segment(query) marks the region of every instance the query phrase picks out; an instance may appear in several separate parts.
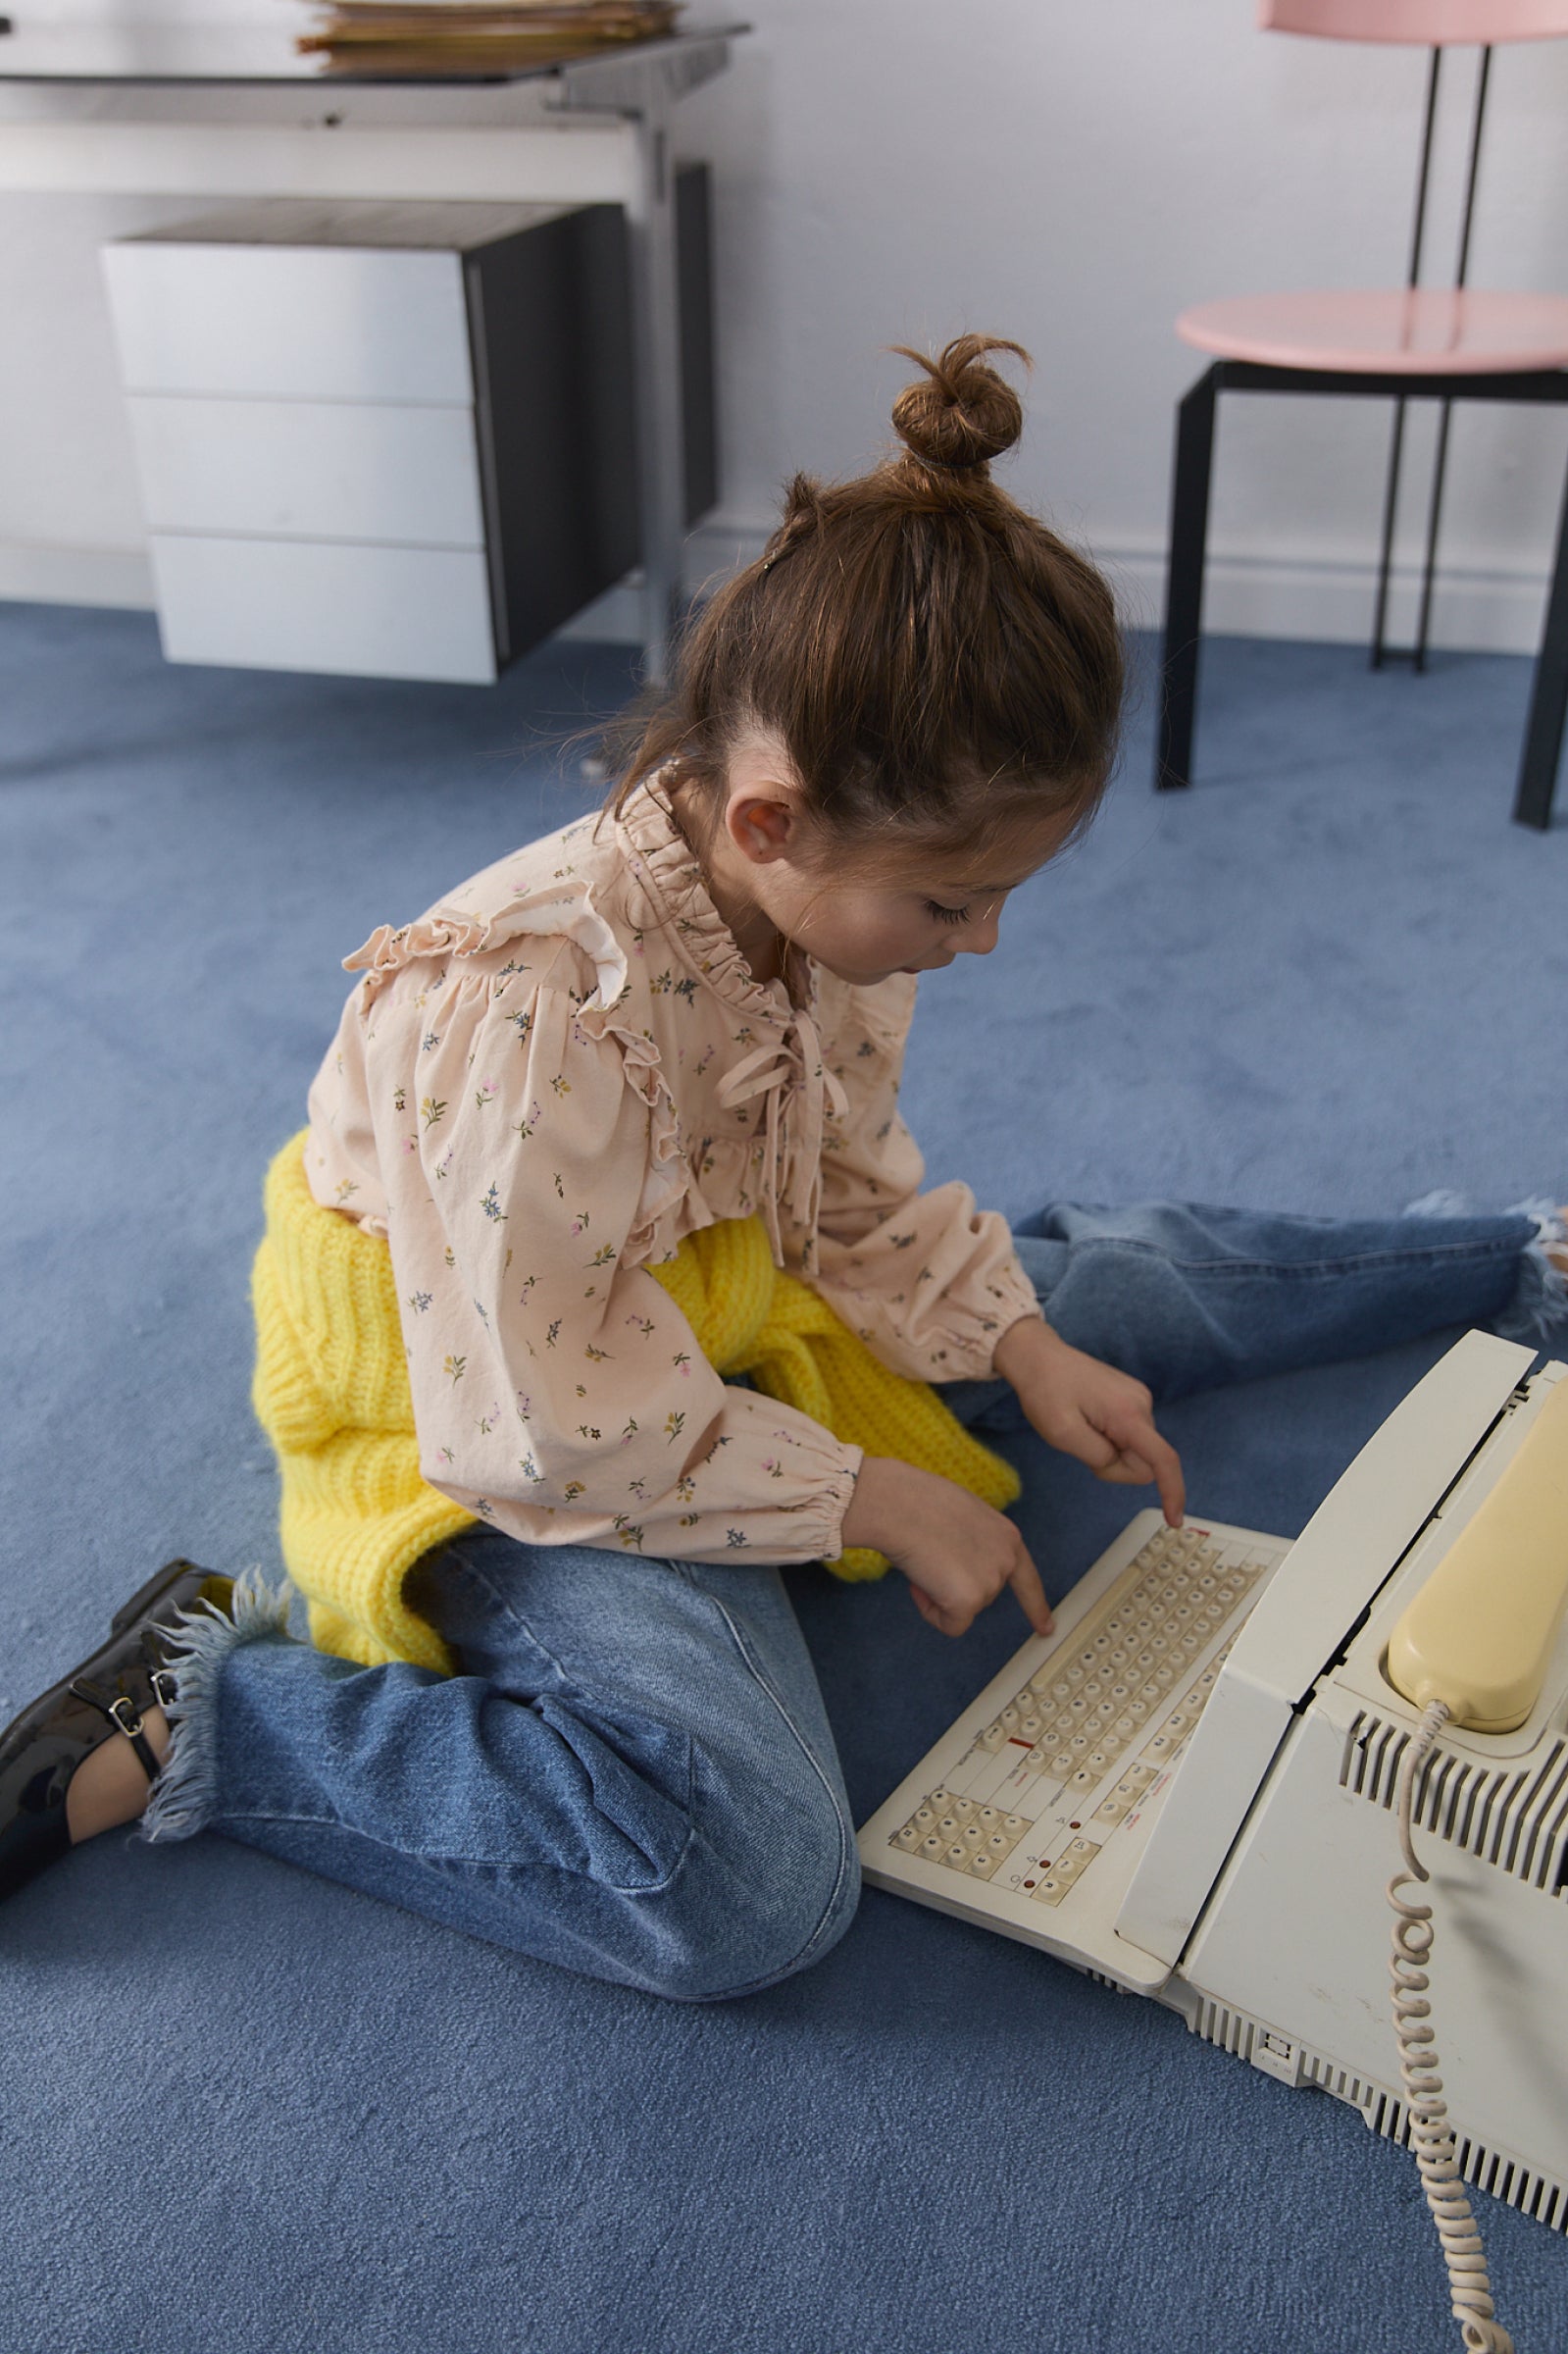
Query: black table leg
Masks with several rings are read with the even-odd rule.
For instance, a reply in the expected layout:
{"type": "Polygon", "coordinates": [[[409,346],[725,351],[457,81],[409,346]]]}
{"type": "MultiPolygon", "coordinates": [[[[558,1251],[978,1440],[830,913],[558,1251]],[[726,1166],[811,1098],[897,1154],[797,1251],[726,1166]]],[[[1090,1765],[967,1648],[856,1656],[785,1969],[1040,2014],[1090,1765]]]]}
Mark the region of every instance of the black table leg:
{"type": "Polygon", "coordinates": [[[1549,825],[1568,704],[1568,489],[1566,486],[1557,541],[1554,570],[1536,668],[1514,812],[1515,821],[1545,831],[1549,825]]]}
{"type": "Polygon", "coordinates": [[[1166,612],[1163,648],[1160,733],[1155,784],[1160,791],[1187,787],[1189,781],[1198,663],[1202,586],[1216,405],[1221,366],[1216,364],[1197,382],[1178,406],[1166,612]]]}

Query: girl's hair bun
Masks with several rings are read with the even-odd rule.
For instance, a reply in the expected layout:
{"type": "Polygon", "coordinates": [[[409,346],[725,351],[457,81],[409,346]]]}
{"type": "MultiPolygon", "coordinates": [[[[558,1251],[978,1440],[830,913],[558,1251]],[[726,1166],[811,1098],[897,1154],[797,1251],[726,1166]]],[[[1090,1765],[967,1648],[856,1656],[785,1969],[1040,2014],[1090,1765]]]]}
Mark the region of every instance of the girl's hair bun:
{"type": "Polygon", "coordinates": [[[935,359],[907,346],[892,347],[922,367],[923,377],[905,388],[892,406],[892,425],[911,455],[923,467],[951,472],[981,469],[1019,440],[1023,422],[1022,404],[1013,387],[983,359],[987,352],[1009,352],[1031,366],[1030,355],[1015,341],[968,333],[949,342],[935,359]]]}

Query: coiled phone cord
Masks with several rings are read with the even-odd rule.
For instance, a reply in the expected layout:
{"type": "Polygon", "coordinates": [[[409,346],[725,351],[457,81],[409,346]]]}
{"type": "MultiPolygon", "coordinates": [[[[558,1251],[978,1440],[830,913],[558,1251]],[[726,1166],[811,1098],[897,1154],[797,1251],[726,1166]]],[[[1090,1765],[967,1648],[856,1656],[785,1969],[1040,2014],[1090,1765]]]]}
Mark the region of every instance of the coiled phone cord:
{"type": "Polygon", "coordinates": [[[1452,2311],[1469,2354],[1514,2354],[1512,2339],[1495,2320],[1484,2250],[1458,2166],[1453,2134],[1447,2121],[1427,1993],[1434,1937],[1432,1906],[1411,1903],[1400,1893],[1410,1878],[1425,1883],[1431,1876],[1412,1849],[1412,1814],[1420,1776],[1451,1710],[1441,1699],[1430,1704],[1404,1761],[1398,1790],[1399,1836],[1407,1868],[1388,1882],[1388,1900],[1397,1918],[1392,1930],[1392,2010],[1410,2124],[1410,2141],[1448,2272],[1452,2311]]]}

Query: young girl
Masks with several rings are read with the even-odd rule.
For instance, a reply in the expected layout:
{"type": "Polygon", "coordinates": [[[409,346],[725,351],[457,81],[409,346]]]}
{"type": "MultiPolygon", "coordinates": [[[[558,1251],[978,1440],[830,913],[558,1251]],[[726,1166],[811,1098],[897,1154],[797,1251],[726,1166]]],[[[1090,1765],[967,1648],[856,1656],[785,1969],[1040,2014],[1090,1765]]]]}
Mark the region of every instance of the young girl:
{"type": "Polygon", "coordinates": [[[284,1560],[311,1602],[312,1644],[289,1639],[285,1590],[173,1564],[125,1607],[104,1649],[20,1717],[0,1747],[0,1867],[13,1889],[76,1841],[141,1814],[151,1841],[211,1829],[512,1949],[677,1998],[759,1989],[826,1954],[852,1919],[859,1887],[853,1827],[821,1698],[777,1565],[826,1559],[852,1575],[894,1565],[930,1625],[954,1637],[1008,1587],[1034,1629],[1052,1624],[1037,1572],[1003,1510],[1008,1475],[962,1431],[1004,1406],[1108,1481],[1155,1484],[1168,1521],[1183,1516],[1182,1469],[1154,1423],[1151,1399],[1376,1348],[1456,1322],[1536,1335],[1564,1307],[1563,1220],[1547,1208],[1340,1223],[1159,1205],[1113,1213],[1054,1206],[1014,1234],[958,1183],[930,1190],[895,1100],[919,975],[994,947],[1007,896],[1084,828],[1111,772],[1123,673],[1113,601],[1097,572],[993,486],[987,466],[1020,433],[1019,400],[984,354],[1019,348],[966,335],[929,362],[892,412],[903,453],[842,487],[796,480],[769,549],[694,620],[671,696],[648,725],[607,810],[517,852],[347,960],[360,978],[309,1098],[309,1128],[274,1163],[257,1275],[258,1404],[282,1462],[284,1560]]]}

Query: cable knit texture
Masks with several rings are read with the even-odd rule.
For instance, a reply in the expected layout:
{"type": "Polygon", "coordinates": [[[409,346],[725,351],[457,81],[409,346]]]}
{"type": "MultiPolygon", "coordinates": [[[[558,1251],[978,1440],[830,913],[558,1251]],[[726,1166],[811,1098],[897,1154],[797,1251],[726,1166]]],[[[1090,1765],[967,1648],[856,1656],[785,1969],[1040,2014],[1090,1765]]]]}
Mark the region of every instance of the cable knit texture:
{"type": "MultiPolygon", "coordinates": [[[[456,1664],[445,1643],[402,1601],[403,1578],[418,1559],[479,1518],[423,1479],[390,1250],[384,1240],[314,1199],[305,1174],[306,1130],[278,1152],[265,1181],[266,1229],[251,1278],[258,1347],[252,1401],[281,1469],[280,1544],[289,1574],[308,1600],[311,1637],[318,1647],[366,1665],[400,1660],[450,1673],[456,1664]]],[[[709,1361],[724,1375],[746,1373],[759,1390],[797,1408],[843,1440],[943,1474],[999,1509],[1019,1495],[1018,1475],[965,1432],[930,1386],[886,1369],[809,1286],[775,1267],[765,1221],[755,1216],[716,1225],[686,1239],[674,1259],[650,1270],[686,1316],[709,1361]]],[[[881,1554],[851,1548],[829,1565],[850,1580],[879,1576],[888,1567],[881,1554]]]]}
{"type": "Polygon", "coordinates": [[[302,1133],[274,1157],[265,1184],[266,1231],[253,1264],[252,1289],[258,1347],[252,1404],[278,1457],[281,1473],[280,1543],[288,1573],[307,1598],[312,1638],[318,1647],[368,1665],[398,1659],[450,1673],[455,1665],[446,1644],[402,1600],[403,1577],[421,1556],[473,1524],[476,1515],[428,1485],[422,1474],[390,1254],[385,1244],[315,1201],[304,1175],[302,1133]]]}

